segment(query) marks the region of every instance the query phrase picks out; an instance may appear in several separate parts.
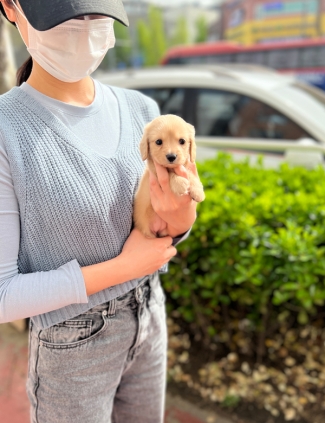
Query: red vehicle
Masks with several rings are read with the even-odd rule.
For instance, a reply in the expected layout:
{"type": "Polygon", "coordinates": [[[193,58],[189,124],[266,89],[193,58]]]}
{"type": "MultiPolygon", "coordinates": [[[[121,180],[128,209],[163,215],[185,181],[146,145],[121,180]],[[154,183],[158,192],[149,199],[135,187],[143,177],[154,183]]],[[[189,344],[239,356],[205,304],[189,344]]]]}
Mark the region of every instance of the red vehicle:
{"type": "Polygon", "coordinates": [[[187,46],[180,46],[171,48],[161,62],[164,65],[209,63],[209,64],[232,63],[238,63],[253,64],[265,66],[275,69],[281,72],[292,73],[297,75],[299,79],[314,85],[325,90],[325,38],[321,39],[313,39],[282,42],[277,42],[265,44],[259,44],[247,47],[235,43],[223,41],[224,42],[205,43],[187,46]]]}

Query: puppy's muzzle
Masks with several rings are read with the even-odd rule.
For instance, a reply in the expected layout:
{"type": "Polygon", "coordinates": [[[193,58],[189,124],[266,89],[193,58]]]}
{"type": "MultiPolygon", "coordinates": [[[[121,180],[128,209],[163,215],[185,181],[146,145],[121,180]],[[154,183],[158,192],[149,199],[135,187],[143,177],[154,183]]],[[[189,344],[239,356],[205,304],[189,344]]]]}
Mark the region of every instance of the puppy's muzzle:
{"type": "Polygon", "coordinates": [[[171,163],[173,163],[177,157],[177,155],[173,154],[167,154],[166,156],[167,160],[171,163]]]}

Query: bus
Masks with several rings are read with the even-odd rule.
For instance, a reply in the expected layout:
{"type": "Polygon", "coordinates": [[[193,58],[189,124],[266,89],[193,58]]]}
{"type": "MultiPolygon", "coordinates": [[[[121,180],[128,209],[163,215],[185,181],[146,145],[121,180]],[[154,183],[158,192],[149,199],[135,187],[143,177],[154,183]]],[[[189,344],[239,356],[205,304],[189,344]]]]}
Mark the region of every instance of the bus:
{"type": "Polygon", "coordinates": [[[161,65],[167,65],[198,64],[204,63],[209,64],[239,63],[264,66],[274,69],[283,73],[295,74],[299,79],[325,90],[325,38],[318,39],[310,39],[280,42],[275,42],[264,44],[258,44],[250,46],[243,46],[239,44],[226,41],[174,47],[170,49],[162,60],[161,65]]]}

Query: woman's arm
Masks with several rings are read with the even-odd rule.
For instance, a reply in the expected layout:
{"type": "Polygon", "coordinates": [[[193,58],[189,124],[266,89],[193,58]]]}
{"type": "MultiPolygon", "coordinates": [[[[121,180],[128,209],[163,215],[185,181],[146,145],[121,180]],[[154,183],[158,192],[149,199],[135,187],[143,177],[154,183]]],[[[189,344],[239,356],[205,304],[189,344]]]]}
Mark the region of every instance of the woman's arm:
{"type": "Polygon", "coordinates": [[[54,270],[27,274],[19,274],[17,264],[19,248],[20,233],[19,209],[13,185],[10,168],[4,146],[0,136],[0,323],[11,321],[44,313],[61,308],[74,303],[88,303],[88,296],[108,287],[152,273],[157,270],[176,253],[176,249],[170,246],[172,242],[172,238],[158,239],[151,242],[135,231],[130,236],[126,243],[120,256],[108,261],[91,266],[80,268],[77,260],[73,260],[54,270]]]}
{"type": "Polygon", "coordinates": [[[0,136],[0,323],[6,322],[39,314],[60,308],[73,303],[87,303],[88,299],[82,274],[76,260],[68,263],[58,269],[47,272],[39,272],[28,274],[19,274],[17,265],[20,239],[20,221],[18,204],[14,188],[9,164],[3,142],[0,136]]]}
{"type": "Polygon", "coordinates": [[[115,258],[103,263],[85,267],[81,269],[84,277],[87,295],[91,295],[105,288],[125,282],[129,280],[142,277],[153,273],[159,269],[171,259],[178,251],[172,246],[173,240],[171,237],[157,238],[149,239],[142,235],[139,230],[134,229],[125,243],[121,254],[115,258]]]}

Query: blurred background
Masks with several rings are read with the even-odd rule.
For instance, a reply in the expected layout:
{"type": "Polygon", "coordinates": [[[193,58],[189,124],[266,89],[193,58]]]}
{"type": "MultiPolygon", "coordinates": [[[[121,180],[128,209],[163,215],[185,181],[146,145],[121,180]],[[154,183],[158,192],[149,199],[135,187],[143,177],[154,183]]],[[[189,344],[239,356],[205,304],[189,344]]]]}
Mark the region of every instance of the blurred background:
{"type": "MultiPolygon", "coordinates": [[[[181,396],[188,411],[193,403],[208,413],[198,419],[167,411],[166,421],[248,423],[323,423],[325,419],[325,192],[324,188],[325,172],[325,0],[203,0],[199,1],[157,0],[148,1],[124,0],[131,27],[115,23],[116,47],[109,51],[94,76],[104,83],[138,90],[156,100],[163,114],[176,113],[196,127],[198,169],[205,188],[206,199],[198,208],[198,217],[188,240],[178,246],[178,255],[170,264],[170,273],[162,278],[167,298],[169,338],[168,365],[168,397],[181,396]]],[[[16,29],[0,19],[0,93],[15,85],[14,71],[29,57],[16,29]]],[[[10,347],[9,328],[0,329],[0,375],[8,375],[6,357],[26,357],[26,324],[19,322],[24,337],[23,351],[10,347]]],[[[5,423],[13,423],[11,411],[20,401],[9,402],[2,395],[20,384],[6,382],[0,386],[0,420],[5,423]]]]}

